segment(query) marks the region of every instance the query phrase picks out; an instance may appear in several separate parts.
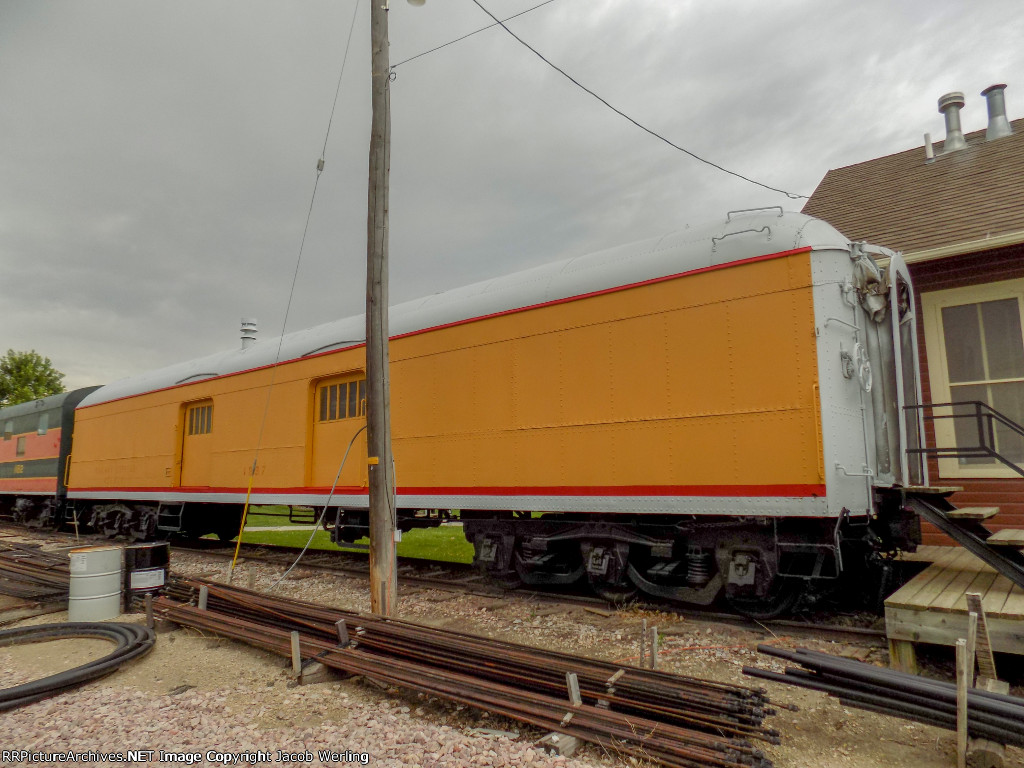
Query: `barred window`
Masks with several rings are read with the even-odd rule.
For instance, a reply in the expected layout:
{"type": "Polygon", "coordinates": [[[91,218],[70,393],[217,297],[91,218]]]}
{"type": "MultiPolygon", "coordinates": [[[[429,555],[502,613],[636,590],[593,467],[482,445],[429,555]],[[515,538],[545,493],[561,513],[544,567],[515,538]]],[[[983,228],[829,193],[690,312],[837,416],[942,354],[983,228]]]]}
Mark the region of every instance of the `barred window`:
{"type": "Polygon", "coordinates": [[[318,388],[319,416],[317,421],[324,422],[357,417],[365,415],[366,397],[365,389],[366,383],[365,379],[323,385],[318,388]]]}
{"type": "Polygon", "coordinates": [[[192,435],[209,434],[212,430],[212,404],[189,407],[187,418],[187,435],[192,435]]]}

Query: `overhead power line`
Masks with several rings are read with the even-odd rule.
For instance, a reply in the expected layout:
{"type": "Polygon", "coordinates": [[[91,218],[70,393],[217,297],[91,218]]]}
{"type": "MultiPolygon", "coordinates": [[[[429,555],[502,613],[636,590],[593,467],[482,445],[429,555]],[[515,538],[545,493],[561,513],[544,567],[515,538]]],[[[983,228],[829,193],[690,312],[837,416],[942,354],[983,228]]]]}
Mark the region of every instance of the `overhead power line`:
{"type": "Polygon", "coordinates": [[[611,104],[605,99],[581,83],[551,61],[515,33],[477,0],[471,1],[496,22],[491,27],[497,25],[502,27],[505,31],[549,66],[576,86],[637,127],[675,149],[698,161],[738,178],[766,189],[783,194],[792,199],[807,199],[806,195],[790,192],[764,183],[724,167],[697,154],[673,142],[664,136],[647,127],[611,104]]]}
{"type": "MultiPolygon", "coordinates": [[[[391,65],[392,69],[416,59],[442,49],[448,46],[464,40],[483,31],[500,25],[502,22],[497,22],[493,23],[431,49],[411,57],[395,64],[391,65]]],[[[541,7],[550,4],[556,0],[546,0],[539,4],[501,20],[506,22],[526,14],[541,7]]]]}
{"type": "Polygon", "coordinates": [[[281,328],[282,328],[271,370],[271,376],[267,391],[264,408],[256,441],[255,451],[250,473],[234,554],[229,567],[229,583],[235,567],[243,537],[263,437],[268,418],[271,393],[275,385],[277,369],[280,363],[284,338],[292,306],[303,254],[320,177],[323,170],[328,142],[339,96],[360,0],[356,0],[344,50],[333,102],[325,134],[324,144],[316,166],[316,173],[304,227],[299,246],[281,328]]]}

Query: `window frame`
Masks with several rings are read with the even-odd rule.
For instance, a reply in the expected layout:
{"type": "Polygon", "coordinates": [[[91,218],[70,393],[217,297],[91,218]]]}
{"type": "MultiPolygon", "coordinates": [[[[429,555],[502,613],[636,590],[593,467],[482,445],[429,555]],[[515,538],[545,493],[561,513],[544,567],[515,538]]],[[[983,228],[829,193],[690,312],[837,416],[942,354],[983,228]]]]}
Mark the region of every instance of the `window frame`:
{"type": "Polygon", "coordinates": [[[213,400],[206,400],[185,404],[185,414],[184,427],[185,437],[194,437],[212,434],[212,422],[213,400]]]}
{"type": "Polygon", "coordinates": [[[314,383],[313,392],[313,424],[318,425],[336,423],[353,419],[366,419],[366,377],[363,372],[321,379],[314,383]],[[346,415],[330,418],[332,394],[336,413],[343,407],[346,415]],[[350,406],[352,406],[352,389],[355,393],[354,413],[349,415],[350,406]],[[326,401],[323,394],[326,389],[327,393],[326,401]]]}
{"type": "MultiPolygon", "coordinates": [[[[1024,330],[1024,278],[939,290],[920,294],[931,400],[936,403],[945,403],[953,400],[948,368],[948,360],[942,321],[942,309],[949,307],[1010,299],[1016,299],[1024,330]]],[[[995,460],[988,466],[972,465],[961,466],[957,458],[939,458],[939,477],[950,478],[1019,478],[1020,474],[995,460]]],[[[936,446],[956,445],[953,419],[938,419],[934,421],[936,446]]]]}

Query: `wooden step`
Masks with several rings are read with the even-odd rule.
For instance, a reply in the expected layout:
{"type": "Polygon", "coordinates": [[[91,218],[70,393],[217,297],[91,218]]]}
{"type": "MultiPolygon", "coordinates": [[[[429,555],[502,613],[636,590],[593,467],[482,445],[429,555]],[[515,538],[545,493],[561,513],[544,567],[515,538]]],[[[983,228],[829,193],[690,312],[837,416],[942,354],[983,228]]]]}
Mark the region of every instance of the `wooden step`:
{"type": "Polygon", "coordinates": [[[963,507],[956,509],[944,512],[948,518],[955,520],[972,520],[977,521],[989,519],[999,513],[1000,507],[963,507]]]}
{"type": "Polygon", "coordinates": [[[1021,548],[1024,548],[1024,530],[1016,529],[1003,529],[991,535],[985,542],[991,546],[1021,548]]]}

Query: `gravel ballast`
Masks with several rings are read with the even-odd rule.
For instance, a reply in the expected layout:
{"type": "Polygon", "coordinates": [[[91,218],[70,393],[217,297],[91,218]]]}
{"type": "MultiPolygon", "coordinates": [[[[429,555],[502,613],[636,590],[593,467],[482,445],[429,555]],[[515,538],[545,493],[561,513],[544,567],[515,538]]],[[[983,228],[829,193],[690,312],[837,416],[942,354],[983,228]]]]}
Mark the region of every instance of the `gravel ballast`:
{"type": "MultiPolygon", "coordinates": [[[[362,765],[387,766],[526,766],[605,767],[635,764],[586,744],[571,758],[551,756],[533,745],[544,734],[506,719],[392,689],[382,690],[364,680],[352,679],[295,687],[283,658],[233,642],[182,629],[159,635],[153,653],[95,684],[6,714],[0,720],[0,750],[124,752],[129,749],[157,750],[149,764],[161,765],[159,752],[204,755],[196,764],[225,765],[216,753],[270,752],[272,766],[289,764],[277,761],[277,752],[312,756],[290,764],[362,765]],[[318,750],[334,752],[321,761],[318,750]]],[[[664,629],[661,669],[742,684],[741,666],[753,663],[772,669],[753,650],[765,635],[709,622],[686,620],[668,613],[633,609],[604,614],[514,596],[504,600],[433,589],[400,589],[399,613],[405,619],[598,658],[634,664],[641,621],[664,629]]],[[[782,732],[783,745],[766,749],[777,768],[949,768],[956,738],[945,731],[844,708],[824,695],[767,684],[773,700],[800,706],[797,712],[781,711],[767,723],[782,732]]],[[[109,652],[108,643],[66,642],[0,649],[0,684],[7,686],[83,662],[89,655],[109,652]]],[[[369,609],[364,581],[300,569],[277,590],[277,594],[353,610],[369,609]]],[[[225,580],[227,569],[224,561],[183,554],[174,556],[173,568],[183,574],[225,580]]],[[[237,568],[234,583],[267,591],[283,569],[247,561],[237,568]]],[[[1007,765],[1024,765],[1020,750],[1010,750],[1007,765]]],[[[64,620],[58,615],[34,618],[31,624],[64,620]]],[[[786,648],[797,643],[780,636],[770,640],[786,648]]],[[[819,643],[818,650],[842,652],[834,643],[819,643]]],[[[884,663],[884,651],[871,651],[872,660],[884,663]]],[[[65,764],[47,760],[34,765],[65,764]]],[[[120,619],[142,621],[138,615],[120,619]]]]}

